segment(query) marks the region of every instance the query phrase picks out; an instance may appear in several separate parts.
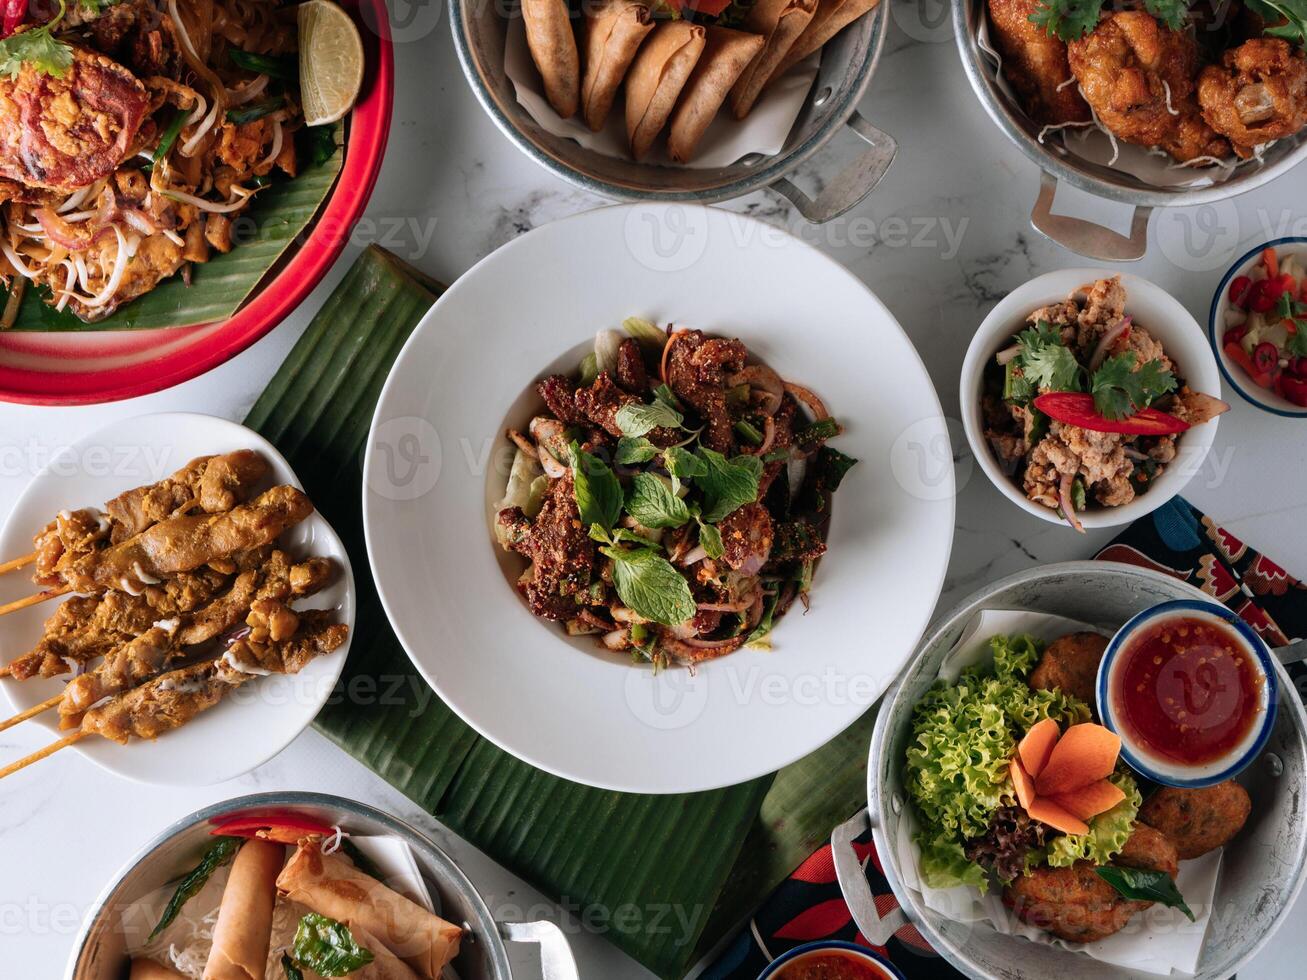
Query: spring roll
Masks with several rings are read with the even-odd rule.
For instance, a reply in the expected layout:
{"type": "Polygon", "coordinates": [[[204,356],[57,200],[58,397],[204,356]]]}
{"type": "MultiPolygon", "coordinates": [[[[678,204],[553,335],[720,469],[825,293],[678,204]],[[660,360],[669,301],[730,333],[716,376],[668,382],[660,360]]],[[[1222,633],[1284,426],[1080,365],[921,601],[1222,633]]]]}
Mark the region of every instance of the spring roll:
{"type": "Polygon", "coordinates": [[[617,92],[642,42],[655,26],[646,0],[599,0],[587,9],[585,43],[585,67],[581,93],[581,103],[584,120],[591,130],[596,132],[603,128],[615,100],[617,92]]]}
{"type": "Polygon", "coordinates": [[[632,153],[637,162],[645,157],[668,119],[706,45],[706,33],[703,27],[677,20],[664,22],[658,25],[641,48],[628,75],[626,85],[626,125],[632,153]]]}
{"type": "Polygon", "coordinates": [[[731,109],[737,119],[744,119],[751,110],[763,88],[773,76],[793,45],[812,20],[817,6],[817,0],[759,0],[748,13],[743,25],[745,30],[763,36],[766,42],[764,47],[740,76],[730,94],[731,109]]]}
{"type": "Polygon", "coordinates": [[[692,158],[702,137],[741,74],[767,43],[762,36],[718,27],[708,27],[705,48],[671,118],[668,145],[671,158],[678,163],[686,163],[692,158]]]}
{"type": "Polygon", "coordinates": [[[185,980],[183,975],[152,960],[146,959],[132,959],[129,980],[185,980]]]}
{"type": "Polygon", "coordinates": [[[793,45],[772,76],[773,80],[781,77],[794,65],[820,49],[846,27],[876,7],[880,0],[818,0],[818,7],[811,21],[793,45]]]}
{"type": "Polygon", "coordinates": [[[530,52],[541,76],[549,103],[562,118],[569,118],[577,112],[580,90],[580,69],[579,56],[566,0],[522,0],[521,9],[530,52]]]}
{"type": "Polygon", "coordinates": [[[203,980],[263,980],[269,951],[277,878],[284,861],[284,845],[253,838],[240,848],[232,864],[213,934],[212,948],[203,973],[203,980]]]}
{"type": "Polygon", "coordinates": [[[373,936],[420,976],[433,980],[458,953],[462,929],[433,914],[354,867],[348,860],[335,854],[324,855],[316,842],[302,842],[277,879],[277,888],[289,899],[317,913],[348,924],[352,932],[357,927],[373,936]]]}

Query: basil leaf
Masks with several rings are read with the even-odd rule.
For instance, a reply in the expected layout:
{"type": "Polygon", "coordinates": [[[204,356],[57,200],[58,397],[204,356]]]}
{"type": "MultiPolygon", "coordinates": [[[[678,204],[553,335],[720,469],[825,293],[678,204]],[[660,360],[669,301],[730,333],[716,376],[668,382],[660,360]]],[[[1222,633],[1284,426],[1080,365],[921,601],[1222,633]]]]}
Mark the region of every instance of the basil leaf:
{"type": "Polygon", "coordinates": [[[658,476],[648,473],[638,473],[633,479],[626,501],[626,510],[639,524],[652,529],[681,527],[690,519],[690,512],[684,501],[673,493],[658,476]]]}
{"type": "Polygon", "coordinates": [[[697,477],[697,485],[704,495],[703,518],[706,522],[717,523],[740,507],[756,500],[763,467],[762,461],[754,456],[738,456],[729,460],[722,454],[702,446],[698,452],[704,465],[704,472],[697,477]]]}
{"type": "Polygon", "coordinates": [[[1180,910],[1192,921],[1196,920],[1194,914],[1188,907],[1170,874],[1157,870],[1111,866],[1099,866],[1094,869],[1096,873],[1126,899],[1157,902],[1180,910]]]}
{"type": "Polygon", "coordinates": [[[152,940],[175,920],[184,904],[198,893],[216,870],[230,861],[245,842],[244,838],[224,836],[214,841],[205,852],[197,866],[182,878],[165,908],[159,921],[147,939],[152,940]]]}
{"type": "Polygon", "coordinates": [[[759,622],[746,639],[744,646],[748,648],[759,649],[771,649],[769,635],[773,626],[775,612],[779,598],[779,591],[770,593],[765,606],[764,612],[759,622]]]}
{"type": "Polygon", "coordinates": [[[724,552],[724,547],[720,532],[717,528],[710,524],[706,524],[701,521],[699,525],[699,542],[704,548],[709,557],[715,559],[721,558],[724,552]]]}
{"type": "Polygon", "coordinates": [[[281,963],[285,976],[285,980],[304,980],[304,975],[288,954],[284,953],[281,958],[281,963]]]}
{"type": "Polygon", "coordinates": [[[677,626],[694,617],[697,608],[687,580],[664,558],[651,550],[634,550],[604,549],[604,553],[613,559],[614,585],[623,603],[644,618],[668,626],[677,626]]]}
{"type": "Polygon", "coordinates": [[[683,420],[683,416],[672,407],[661,401],[656,401],[648,404],[635,402],[624,405],[615,413],[615,421],[623,435],[630,437],[642,437],[657,427],[678,428],[683,420]]]}
{"type": "Polygon", "coordinates": [[[615,458],[617,463],[624,465],[630,465],[648,462],[658,455],[660,449],[644,437],[637,437],[633,438],[624,436],[619,441],[615,458]]]}
{"type": "Polygon", "coordinates": [[[574,496],[582,523],[586,525],[598,525],[603,531],[610,531],[619,519],[623,503],[623,493],[620,483],[609,467],[600,459],[582,450],[574,441],[570,447],[572,472],[574,481],[574,496]]]}
{"type": "Polygon", "coordinates": [[[292,950],[295,961],[326,978],[343,977],[355,972],[373,961],[373,953],[356,942],[349,930],[344,924],[317,913],[309,912],[301,919],[294,938],[292,950]]]}

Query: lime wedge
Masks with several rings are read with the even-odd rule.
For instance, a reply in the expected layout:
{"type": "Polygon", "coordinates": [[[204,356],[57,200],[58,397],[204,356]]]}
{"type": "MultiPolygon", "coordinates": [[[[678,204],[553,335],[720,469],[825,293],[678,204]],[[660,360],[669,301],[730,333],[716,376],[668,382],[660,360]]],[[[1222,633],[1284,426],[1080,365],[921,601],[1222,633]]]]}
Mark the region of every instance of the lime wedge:
{"type": "Polygon", "coordinates": [[[364,69],[363,47],[358,29],[348,14],[332,0],[307,0],[299,6],[297,15],[301,96],[306,126],[321,125],[339,120],[351,109],[360,91],[364,69]]]}

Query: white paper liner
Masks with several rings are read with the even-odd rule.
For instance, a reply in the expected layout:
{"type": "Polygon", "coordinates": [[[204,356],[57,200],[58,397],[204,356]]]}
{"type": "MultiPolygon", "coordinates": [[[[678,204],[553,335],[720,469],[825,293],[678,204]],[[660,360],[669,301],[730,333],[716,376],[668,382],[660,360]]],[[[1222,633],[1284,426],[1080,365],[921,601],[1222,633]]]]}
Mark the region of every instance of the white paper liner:
{"type": "MultiPolygon", "coordinates": [[[[819,70],[819,51],[791,68],[785,75],[766,88],[745,120],[736,120],[725,103],[707,130],[689,164],[675,164],[666,152],[664,131],[645,163],[703,169],[729,166],[751,154],[774,155],[782,151],[819,70]]],[[[591,131],[579,114],[562,120],[547,102],[542,83],[527,46],[524,22],[519,15],[508,19],[505,49],[505,71],[514,86],[518,100],[535,122],[552,135],[569,138],[588,149],[623,160],[631,160],[625,126],[624,90],[619,91],[605,127],[597,133],[591,131]]]]}
{"type": "MultiPolygon", "coordinates": [[[[176,920],[155,939],[146,944],[145,936],[158,920],[177,887],[175,879],[124,909],[123,926],[130,955],[150,958],[179,972],[190,980],[201,980],[231,862],[213,873],[202,889],[184,905],[176,920]]],[[[441,912],[438,900],[429,890],[410,847],[402,840],[388,836],[351,836],[347,839],[381,871],[385,885],[438,916],[441,912]]],[[[280,964],[281,955],[291,944],[300,919],[309,910],[279,897],[276,906],[265,980],[284,980],[284,972],[280,964]]],[[[442,973],[443,980],[458,980],[458,974],[448,965],[442,973]]]]}
{"type": "MultiPolygon", "coordinates": [[[[1274,142],[1256,147],[1252,158],[1244,161],[1233,155],[1209,167],[1179,164],[1162,150],[1134,145],[1110,136],[1093,123],[1046,127],[1040,135],[1041,144],[1060,139],[1068,151],[1086,161],[1127,173],[1153,186],[1168,187],[1205,188],[1225,182],[1241,167],[1248,165],[1264,166],[1262,155],[1274,142]]],[[[977,44],[990,66],[996,83],[1013,105],[1020,108],[1021,102],[1003,74],[1001,56],[991,40],[988,16],[982,16],[977,32],[977,44]]]]}
{"type": "MultiPolygon", "coordinates": [[[[897,866],[903,885],[915,892],[921,904],[954,922],[987,924],[1002,934],[1020,936],[1033,942],[1085,954],[1105,963],[1150,974],[1194,974],[1201,954],[1220,869],[1221,848],[1195,860],[1180,862],[1176,885],[1197,919],[1191,923],[1180,911],[1157,905],[1133,917],[1123,930],[1103,940],[1085,944],[1069,943],[1021,921],[1002,904],[1001,889],[991,888],[983,897],[977,888],[965,885],[942,890],[923,884],[918,873],[920,849],[913,840],[919,828],[914,809],[909,804],[900,817],[894,844],[897,866]]],[[[983,610],[969,621],[955,646],[944,659],[938,676],[952,684],[965,668],[993,661],[988,642],[994,635],[1029,634],[1046,643],[1076,631],[1104,632],[1096,627],[1055,615],[1015,610],[983,610]]]]}

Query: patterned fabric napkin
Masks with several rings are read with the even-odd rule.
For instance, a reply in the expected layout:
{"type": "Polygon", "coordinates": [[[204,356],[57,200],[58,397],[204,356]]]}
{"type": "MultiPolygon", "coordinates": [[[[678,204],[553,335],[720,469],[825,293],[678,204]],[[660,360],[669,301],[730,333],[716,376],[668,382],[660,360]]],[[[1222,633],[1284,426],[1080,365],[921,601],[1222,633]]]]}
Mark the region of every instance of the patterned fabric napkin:
{"type": "MultiPolygon", "coordinates": [[[[1183,580],[1230,607],[1252,626],[1273,648],[1307,635],[1307,585],[1292,577],[1286,570],[1221,527],[1182,498],[1177,498],[1129,527],[1094,558],[1139,565],[1183,580]]],[[[830,843],[811,856],[777,888],[702,975],[702,980],[754,980],[769,961],[793,947],[817,940],[836,939],[858,943],[888,956],[909,980],[946,980],[963,976],[934,952],[913,924],[901,928],[885,947],[874,946],[861,935],[842,897],[835,875],[830,843]]],[[[881,915],[899,905],[884,875],[869,833],[854,843],[881,915]]],[[[1301,696],[1307,695],[1307,664],[1299,663],[1288,670],[1301,696]]]]}

